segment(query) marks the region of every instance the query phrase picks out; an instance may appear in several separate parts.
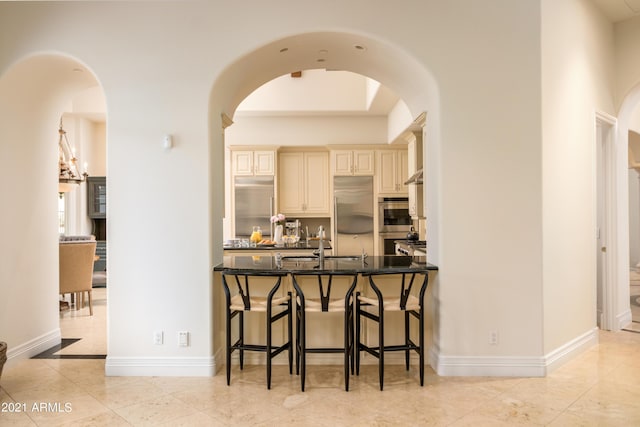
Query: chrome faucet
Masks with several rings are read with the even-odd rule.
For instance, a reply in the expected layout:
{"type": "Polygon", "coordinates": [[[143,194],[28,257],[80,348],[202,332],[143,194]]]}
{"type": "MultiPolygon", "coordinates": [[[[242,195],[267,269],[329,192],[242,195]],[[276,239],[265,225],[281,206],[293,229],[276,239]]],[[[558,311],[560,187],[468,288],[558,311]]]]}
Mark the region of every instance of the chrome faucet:
{"type": "Polygon", "coordinates": [[[324,235],[324,229],[322,225],[320,225],[318,229],[319,245],[318,249],[319,253],[319,257],[320,265],[323,265],[324,259],[324,243],[323,239],[324,235]]]}

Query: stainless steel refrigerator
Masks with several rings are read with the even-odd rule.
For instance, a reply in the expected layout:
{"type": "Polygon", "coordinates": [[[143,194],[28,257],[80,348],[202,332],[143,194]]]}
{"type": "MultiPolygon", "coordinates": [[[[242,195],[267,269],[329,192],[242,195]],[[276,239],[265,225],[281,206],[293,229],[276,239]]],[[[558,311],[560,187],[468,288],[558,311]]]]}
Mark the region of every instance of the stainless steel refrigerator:
{"type": "Polygon", "coordinates": [[[373,177],[369,176],[361,177],[334,177],[334,223],[333,227],[334,233],[332,244],[335,255],[360,255],[363,249],[369,255],[374,255],[374,212],[373,177]]]}
{"type": "Polygon", "coordinates": [[[248,238],[252,232],[253,226],[260,226],[262,230],[263,236],[271,236],[271,226],[270,219],[274,214],[274,177],[266,176],[249,177],[241,176],[234,177],[234,214],[235,234],[236,238],[248,238]]]}

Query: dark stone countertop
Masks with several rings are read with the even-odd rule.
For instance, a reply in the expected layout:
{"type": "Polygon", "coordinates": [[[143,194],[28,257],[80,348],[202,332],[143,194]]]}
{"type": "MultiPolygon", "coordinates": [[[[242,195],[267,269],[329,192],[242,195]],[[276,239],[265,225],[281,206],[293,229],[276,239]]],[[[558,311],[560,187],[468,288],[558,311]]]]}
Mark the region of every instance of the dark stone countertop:
{"type": "MultiPolygon", "coordinates": [[[[270,246],[266,246],[260,245],[253,247],[235,247],[228,245],[224,245],[223,248],[226,251],[250,251],[263,250],[270,251],[299,250],[314,250],[318,249],[319,245],[319,240],[310,240],[308,246],[305,240],[303,240],[291,246],[280,245],[270,246]]],[[[324,250],[330,250],[332,249],[330,241],[324,240],[324,250]]]]}
{"type": "Polygon", "coordinates": [[[426,257],[393,256],[374,256],[366,257],[363,262],[362,258],[352,259],[325,257],[323,268],[319,268],[319,260],[308,257],[297,258],[284,256],[279,266],[275,257],[269,256],[250,256],[232,255],[225,256],[222,263],[214,267],[214,271],[243,271],[266,272],[277,271],[291,273],[318,272],[337,273],[370,273],[379,272],[392,273],[437,271],[438,267],[426,262],[426,257]]]}

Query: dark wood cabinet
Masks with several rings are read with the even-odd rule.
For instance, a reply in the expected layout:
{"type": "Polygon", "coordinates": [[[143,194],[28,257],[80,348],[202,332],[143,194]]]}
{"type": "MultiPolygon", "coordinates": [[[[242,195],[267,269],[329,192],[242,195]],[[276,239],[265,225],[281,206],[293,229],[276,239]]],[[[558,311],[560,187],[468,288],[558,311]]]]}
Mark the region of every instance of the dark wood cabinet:
{"type": "Polygon", "coordinates": [[[92,234],[95,235],[97,241],[96,250],[97,259],[94,264],[94,271],[106,271],[107,267],[107,262],[106,241],[107,237],[106,226],[106,202],[107,198],[106,177],[87,177],[87,184],[88,192],[87,199],[88,215],[92,223],[92,234]]]}
{"type": "Polygon", "coordinates": [[[88,213],[89,218],[94,219],[106,219],[106,202],[107,198],[106,177],[88,177],[87,180],[88,195],[87,199],[88,213]]]}

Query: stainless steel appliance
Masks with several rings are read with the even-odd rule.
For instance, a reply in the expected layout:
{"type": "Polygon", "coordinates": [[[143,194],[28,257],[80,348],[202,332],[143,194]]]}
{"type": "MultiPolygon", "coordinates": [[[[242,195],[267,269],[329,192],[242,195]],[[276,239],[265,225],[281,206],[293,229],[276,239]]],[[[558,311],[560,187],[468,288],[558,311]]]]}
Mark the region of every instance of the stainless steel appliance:
{"type": "Polygon", "coordinates": [[[380,197],[378,200],[378,213],[379,229],[378,244],[380,255],[396,255],[396,246],[395,241],[406,239],[408,231],[415,225],[409,213],[409,206],[408,197],[380,197]]]}
{"type": "Polygon", "coordinates": [[[386,233],[379,233],[378,240],[379,238],[379,247],[380,255],[397,255],[396,246],[396,241],[406,239],[406,232],[388,232],[386,233]]]}
{"type": "Polygon", "coordinates": [[[271,226],[270,219],[274,214],[274,177],[264,176],[251,177],[245,176],[236,176],[234,180],[234,211],[235,237],[249,237],[252,232],[253,226],[260,226],[262,231],[263,236],[271,236],[271,226]]]}
{"type": "Polygon", "coordinates": [[[409,213],[409,203],[407,197],[381,197],[378,199],[379,221],[379,230],[381,233],[390,232],[404,232],[405,236],[410,227],[414,225],[411,217],[409,213]]]}
{"type": "Polygon", "coordinates": [[[414,240],[397,240],[395,246],[395,252],[397,255],[412,256],[426,256],[426,241],[414,240]]]}
{"type": "Polygon", "coordinates": [[[334,233],[332,244],[335,255],[359,255],[364,251],[369,255],[373,255],[374,247],[374,213],[373,176],[358,176],[334,177],[334,223],[333,227],[334,233]]]}
{"type": "Polygon", "coordinates": [[[295,219],[297,220],[290,221],[286,221],[285,224],[285,234],[288,235],[293,235],[299,237],[300,237],[301,225],[301,223],[299,219],[295,219]]]}

